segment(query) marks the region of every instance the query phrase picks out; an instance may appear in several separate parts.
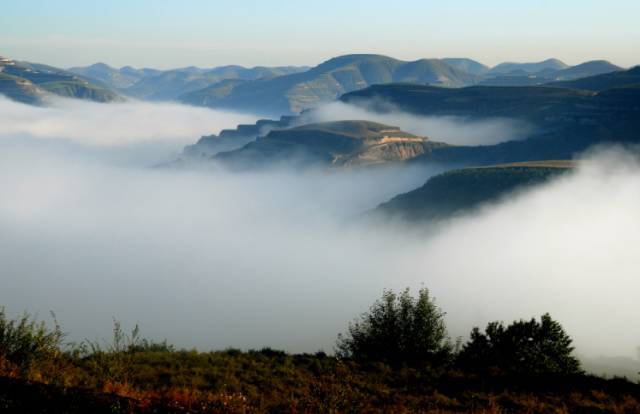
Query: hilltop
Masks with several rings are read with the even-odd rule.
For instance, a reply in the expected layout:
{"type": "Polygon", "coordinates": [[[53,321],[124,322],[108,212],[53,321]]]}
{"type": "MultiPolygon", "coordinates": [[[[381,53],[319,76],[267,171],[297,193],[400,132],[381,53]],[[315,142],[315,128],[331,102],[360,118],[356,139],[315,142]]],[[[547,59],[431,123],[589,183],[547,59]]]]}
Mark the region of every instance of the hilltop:
{"type": "Polygon", "coordinates": [[[407,133],[395,127],[367,121],[341,121],[311,124],[282,130],[274,130],[237,150],[219,153],[212,158],[234,168],[253,168],[259,166],[285,164],[299,166],[338,166],[373,165],[404,161],[420,156],[428,156],[434,149],[447,145],[407,133]]]}
{"type": "Polygon", "coordinates": [[[26,62],[20,62],[0,57],[0,94],[3,94],[16,101],[33,104],[42,104],[48,95],[54,95],[71,98],[75,98],[100,102],[109,102],[121,100],[120,96],[105,86],[61,69],[45,65],[26,62]]]}
{"type": "MultiPolygon", "coordinates": [[[[137,69],[128,66],[118,69],[109,66],[103,63],[99,63],[85,67],[70,68],[69,71],[98,80],[104,83],[126,95],[141,99],[152,100],[173,100],[182,95],[221,83],[232,86],[235,82],[265,78],[270,78],[305,71],[307,67],[286,66],[278,67],[266,67],[260,66],[249,68],[236,65],[231,65],[209,68],[188,67],[166,70],[160,70],[147,68],[137,69]]],[[[218,86],[224,88],[223,84],[218,86]]]]}
{"type": "Polygon", "coordinates": [[[364,88],[374,84],[397,82],[426,83],[450,87],[458,87],[475,83],[477,77],[452,66],[439,59],[423,59],[411,62],[402,61],[387,56],[365,54],[341,56],[331,59],[305,72],[281,76],[271,79],[261,79],[237,84],[231,91],[223,96],[216,96],[215,88],[180,97],[180,101],[191,104],[252,111],[257,113],[280,114],[293,114],[321,103],[330,101],[347,92],[364,88]]]}
{"type": "Polygon", "coordinates": [[[422,186],[414,190],[397,196],[377,208],[374,213],[397,217],[412,221],[424,221],[448,218],[470,211],[484,204],[496,201],[510,193],[543,183],[568,171],[576,165],[574,161],[545,161],[522,163],[516,163],[482,167],[463,168],[449,171],[431,178],[422,186]]]}

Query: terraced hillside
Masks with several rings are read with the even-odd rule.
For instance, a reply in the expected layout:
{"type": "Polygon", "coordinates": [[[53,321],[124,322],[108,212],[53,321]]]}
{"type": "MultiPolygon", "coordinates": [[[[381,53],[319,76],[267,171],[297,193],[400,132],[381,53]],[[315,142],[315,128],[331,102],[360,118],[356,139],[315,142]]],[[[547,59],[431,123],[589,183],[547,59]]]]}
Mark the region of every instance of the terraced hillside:
{"type": "Polygon", "coordinates": [[[419,137],[405,132],[396,127],[365,121],[342,121],[325,123],[311,124],[284,130],[275,130],[237,150],[217,154],[212,158],[234,168],[251,168],[282,164],[307,167],[312,166],[353,166],[373,165],[405,161],[420,156],[427,156],[435,149],[446,146],[446,144],[434,142],[424,137],[419,137]]]}

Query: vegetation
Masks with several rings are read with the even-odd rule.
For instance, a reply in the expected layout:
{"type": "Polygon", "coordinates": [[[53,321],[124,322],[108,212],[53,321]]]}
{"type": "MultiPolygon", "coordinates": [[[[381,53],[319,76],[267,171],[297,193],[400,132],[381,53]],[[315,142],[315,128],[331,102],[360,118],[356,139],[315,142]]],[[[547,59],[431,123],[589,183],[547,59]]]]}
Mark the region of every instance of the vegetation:
{"type": "Polygon", "coordinates": [[[116,320],[112,340],[108,345],[88,341],[74,345],[61,343],[64,336],[56,322],[51,329],[27,315],[12,320],[0,312],[0,412],[31,413],[307,413],[389,412],[408,413],[563,413],[586,412],[637,413],[640,409],[640,386],[623,379],[609,380],[583,374],[572,355],[571,340],[558,323],[545,314],[540,320],[517,321],[507,326],[497,322],[490,323],[484,333],[474,328],[469,342],[458,352],[449,345],[441,311],[424,288],[414,298],[407,289],[399,294],[388,291],[339,338],[337,356],[322,353],[294,355],[267,348],[262,350],[201,352],[193,350],[177,350],[166,343],[142,339],[137,326],[127,334],[116,320]]]}
{"type": "Polygon", "coordinates": [[[418,293],[418,297],[413,299],[408,288],[399,295],[391,291],[385,291],[382,297],[363,315],[349,326],[347,335],[339,335],[337,347],[340,356],[361,361],[383,361],[391,363],[417,363],[428,362],[441,364],[447,360],[451,353],[451,346],[448,340],[444,319],[444,314],[430,297],[427,288],[422,288],[418,293]]]}
{"type": "Polygon", "coordinates": [[[561,325],[548,314],[543,314],[539,322],[534,319],[527,321],[516,321],[506,327],[500,322],[491,322],[487,326],[483,334],[478,328],[474,328],[471,334],[471,339],[463,348],[458,357],[461,366],[467,369],[485,371],[489,369],[497,369],[507,372],[519,374],[576,374],[581,372],[580,363],[572,354],[571,338],[565,333],[561,325]]]}
{"type": "Polygon", "coordinates": [[[447,218],[468,212],[486,203],[494,202],[512,192],[522,190],[529,187],[546,182],[570,170],[574,164],[567,161],[548,161],[542,162],[521,163],[488,167],[458,169],[449,171],[431,178],[421,187],[411,191],[397,196],[376,208],[375,213],[395,216],[412,221],[426,221],[447,218]]]}

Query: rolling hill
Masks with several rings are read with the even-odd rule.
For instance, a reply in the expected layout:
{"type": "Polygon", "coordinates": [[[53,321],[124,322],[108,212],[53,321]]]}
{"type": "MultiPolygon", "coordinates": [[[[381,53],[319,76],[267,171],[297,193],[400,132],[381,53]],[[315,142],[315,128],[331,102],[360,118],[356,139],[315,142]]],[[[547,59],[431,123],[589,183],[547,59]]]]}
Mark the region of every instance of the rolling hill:
{"type": "Polygon", "coordinates": [[[539,62],[526,63],[506,62],[497,65],[488,71],[488,75],[506,74],[511,72],[538,73],[545,70],[551,70],[555,71],[568,68],[570,66],[557,59],[552,58],[539,62]]]}
{"type": "Polygon", "coordinates": [[[282,67],[260,67],[247,68],[235,65],[224,66],[206,69],[207,68],[188,67],[169,70],[144,69],[135,69],[129,66],[118,69],[109,66],[103,63],[99,63],[85,67],[77,67],[69,69],[71,72],[98,80],[123,93],[136,98],[150,100],[172,100],[182,95],[205,88],[218,83],[229,81],[218,87],[223,88],[242,80],[253,80],[261,78],[269,78],[303,71],[309,69],[305,67],[286,66],[282,67]]]}
{"type": "Polygon", "coordinates": [[[123,100],[120,96],[103,85],[88,80],[82,77],[60,69],[45,65],[26,62],[19,62],[0,57],[0,94],[4,94],[10,98],[24,103],[37,104],[43,103],[49,94],[65,97],[88,100],[99,102],[109,102],[123,100]]]}
{"type": "Polygon", "coordinates": [[[230,92],[220,96],[216,88],[211,89],[209,95],[207,90],[179,97],[181,101],[189,104],[234,109],[272,115],[292,114],[332,100],[346,92],[361,89],[374,84],[397,82],[426,83],[450,87],[457,87],[476,83],[476,76],[453,67],[441,60],[435,59],[423,59],[412,62],[407,62],[380,55],[347,55],[331,59],[305,72],[281,76],[271,79],[261,79],[237,84],[230,92]]]}
{"type": "Polygon", "coordinates": [[[426,221],[450,218],[470,211],[488,203],[497,201],[510,193],[543,183],[568,171],[575,166],[574,162],[568,161],[544,161],[540,162],[519,163],[476,168],[465,168],[448,171],[431,178],[422,186],[414,190],[397,196],[376,208],[373,214],[395,217],[411,221],[426,221]]]}
{"type": "Polygon", "coordinates": [[[640,88],[611,89],[600,92],[548,87],[493,87],[479,86],[457,89],[447,89],[416,85],[377,85],[369,88],[344,95],[341,100],[348,103],[382,111],[390,104],[406,112],[422,115],[455,116],[467,119],[508,118],[524,120],[535,126],[534,132],[527,139],[483,146],[452,146],[439,149],[433,153],[427,161],[434,159],[439,161],[461,163],[465,165],[485,165],[523,161],[551,159],[570,159],[576,154],[597,143],[636,143],[640,141],[640,88]]]}
{"type": "Polygon", "coordinates": [[[442,61],[455,68],[473,75],[479,76],[483,75],[489,71],[491,68],[483,64],[474,60],[467,58],[443,58],[442,61]]]}
{"type": "Polygon", "coordinates": [[[560,69],[552,69],[548,68],[538,72],[527,72],[522,70],[518,70],[506,73],[501,73],[492,75],[488,75],[478,84],[488,86],[519,86],[542,85],[552,82],[570,80],[598,75],[623,70],[622,68],[603,60],[585,62],[575,66],[567,67],[560,69]]]}
{"type": "Polygon", "coordinates": [[[374,165],[405,161],[419,156],[427,156],[435,149],[447,145],[407,133],[395,127],[367,121],[340,121],[305,125],[283,130],[274,130],[237,150],[219,153],[212,158],[234,169],[244,169],[277,165],[286,165],[298,167],[321,166],[338,166],[342,167],[374,165]]]}
{"type": "Polygon", "coordinates": [[[618,71],[610,73],[568,81],[563,81],[550,83],[549,86],[554,86],[566,88],[581,89],[599,92],[604,90],[617,88],[640,87],[640,66],[624,71],[618,71]]]}

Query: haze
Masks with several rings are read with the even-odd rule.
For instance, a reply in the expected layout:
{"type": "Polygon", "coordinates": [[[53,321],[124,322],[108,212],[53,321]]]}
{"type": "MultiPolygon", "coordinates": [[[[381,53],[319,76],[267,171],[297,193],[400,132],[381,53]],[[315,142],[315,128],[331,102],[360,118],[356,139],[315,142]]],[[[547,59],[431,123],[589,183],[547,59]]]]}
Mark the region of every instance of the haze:
{"type": "Polygon", "coordinates": [[[333,56],[362,52],[383,54],[409,60],[427,57],[470,57],[491,66],[503,61],[537,61],[552,57],[574,64],[596,59],[606,59],[622,66],[636,65],[639,60],[640,29],[636,18],[640,13],[640,3],[632,0],[595,1],[558,1],[543,0],[525,3],[500,0],[454,2],[403,0],[391,3],[382,1],[342,1],[306,2],[241,0],[232,2],[193,0],[177,2],[151,0],[95,2],[75,0],[29,0],[4,4],[0,20],[0,54],[65,67],[91,64],[101,60],[117,67],[126,65],[166,68],[194,65],[205,67],[229,64],[256,65],[315,65],[333,56]]]}
{"type": "Polygon", "coordinates": [[[81,103],[44,110],[2,100],[0,144],[0,258],[3,268],[2,302],[13,315],[23,310],[37,311],[43,317],[52,309],[75,340],[108,337],[114,316],[129,327],[139,322],[146,337],[166,338],[175,345],[208,349],[273,346],[291,351],[332,351],[335,337],[386,288],[429,287],[446,313],[451,336],[466,336],[472,326],[496,319],[509,321],[549,312],[564,324],[582,355],[635,356],[640,334],[632,328],[640,316],[637,301],[636,247],[640,241],[639,163],[620,149],[600,149],[575,173],[537,189],[514,195],[493,206],[447,222],[440,228],[412,229],[400,224],[371,224],[362,214],[396,194],[415,188],[438,170],[404,167],[362,172],[290,171],[232,174],[218,168],[200,172],[143,168],[150,161],[147,154],[137,163],[141,143],[162,161],[173,153],[163,143],[183,141],[182,134],[207,133],[238,123],[238,115],[184,107],[129,102],[127,112],[117,107],[81,103]],[[177,125],[202,117],[204,110],[213,121],[163,133],[156,149],[151,150],[160,131],[153,122],[139,122],[140,113],[163,115],[163,123],[177,125]],[[79,113],[92,121],[65,128],[44,121],[34,126],[50,110],[64,117],[79,113]],[[116,135],[92,127],[114,111],[120,124],[116,135]],[[116,145],[122,152],[114,159],[109,151],[116,145]],[[73,142],[73,151],[61,150],[73,142]]]}

